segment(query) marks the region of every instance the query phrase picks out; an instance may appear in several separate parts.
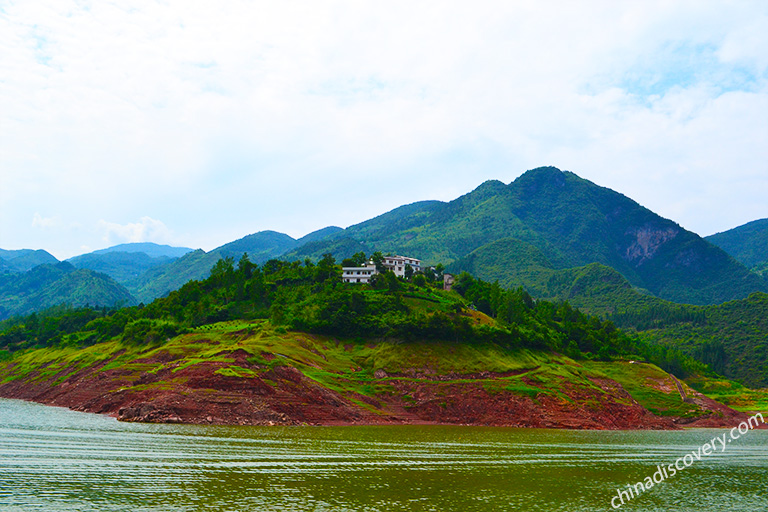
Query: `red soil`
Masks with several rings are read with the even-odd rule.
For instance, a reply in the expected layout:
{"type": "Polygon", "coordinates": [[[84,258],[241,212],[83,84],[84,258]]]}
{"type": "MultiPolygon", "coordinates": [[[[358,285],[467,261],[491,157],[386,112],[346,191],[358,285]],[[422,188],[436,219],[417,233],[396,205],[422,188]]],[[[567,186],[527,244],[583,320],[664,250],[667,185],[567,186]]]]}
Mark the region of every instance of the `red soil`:
{"type": "MultiPolygon", "coordinates": [[[[436,375],[415,368],[401,379],[377,369],[374,381],[390,391],[371,397],[349,392],[342,394],[322,386],[292,366],[260,367],[247,362],[247,352],[239,351],[227,355],[241,368],[259,370],[256,377],[234,377],[214,373],[232,363],[205,362],[174,371],[172,365],[155,373],[141,373],[137,381],[135,372],[119,368],[99,371],[106,363],[77,372],[56,385],[57,380],[73,371],[67,368],[51,378],[35,380],[34,375],[0,384],[0,396],[23,399],[90,412],[108,414],[127,421],[260,425],[444,424],[590,429],[674,429],[680,426],[731,426],[748,417],[702,396],[690,397],[712,412],[700,418],[688,420],[655,416],[635,401],[617,382],[605,379],[594,382],[607,393],[579,388],[564,382],[561,391],[568,399],[541,394],[535,399],[506,391],[490,392],[477,379],[487,380],[509,375],[486,372],[468,375],[436,375]]],[[[167,363],[171,360],[160,356],[143,362],[167,363]]]]}

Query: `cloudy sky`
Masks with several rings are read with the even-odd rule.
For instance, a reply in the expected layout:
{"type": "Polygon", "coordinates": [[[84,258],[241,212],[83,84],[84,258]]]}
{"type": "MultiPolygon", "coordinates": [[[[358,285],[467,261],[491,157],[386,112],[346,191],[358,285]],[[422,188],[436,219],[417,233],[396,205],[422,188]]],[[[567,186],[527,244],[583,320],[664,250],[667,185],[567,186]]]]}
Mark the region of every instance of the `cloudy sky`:
{"type": "Polygon", "coordinates": [[[510,182],[528,169],[551,164],[621,192],[704,236],[768,215],[768,1],[547,1],[399,2],[138,0],[134,1],[0,0],[0,248],[43,248],[62,258],[129,241],[149,241],[209,249],[253,232],[271,228],[297,237],[330,224],[345,227],[407,203],[425,199],[451,200],[490,178],[510,182]]]}

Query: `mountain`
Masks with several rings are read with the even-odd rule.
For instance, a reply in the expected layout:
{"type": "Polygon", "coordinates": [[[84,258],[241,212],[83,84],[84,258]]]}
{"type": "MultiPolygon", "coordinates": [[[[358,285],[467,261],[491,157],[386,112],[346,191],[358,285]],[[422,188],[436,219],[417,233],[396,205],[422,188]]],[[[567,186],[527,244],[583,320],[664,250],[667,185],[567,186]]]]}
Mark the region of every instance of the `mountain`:
{"type": "MultiPolygon", "coordinates": [[[[669,220],[661,217],[619,193],[553,167],[545,167],[528,171],[508,185],[498,181],[485,182],[473,191],[450,202],[428,201],[407,205],[289,252],[287,258],[317,257],[329,251],[339,258],[347,257],[358,250],[391,252],[415,256],[427,262],[449,264],[488,244],[511,238],[532,246],[556,270],[599,263],[616,269],[635,287],[672,301],[696,304],[711,304],[744,297],[755,291],[768,291],[768,284],[731,257],[726,252],[669,220]]],[[[515,270],[501,270],[500,278],[514,278],[515,270]]]]}
{"type": "Polygon", "coordinates": [[[53,264],[44,264],[22,273],[0,275],[0,319],[26,314],[62,304],[74,306],[116,306],[134,305],[135,301],[128,291],[108,276],[85,269],[77,269],[66,261],[53,264]]]}
{"type": "Polygon", "coordinates": [[[721,248],[736,259],[748,267],[762,274],[768,267],[768,219],[753,221],[733,229],[705,237],[708,241],[721,248]]]}
{"type": "Polygon", "coordinates": [[[143,243],[131,243],[121,244],[101,250],[94,251],[89,254],[106,254],[114,252],[133,253],[143,253],[153,258],[163,257],[172,258],[177,258],[182,256],[187,253],[192,251],[193,249],[185,247],[177,247],[145,242],[143,243]]]}
{"type": "Polygon", "coordinates": [[[98,253],[94,252],[70,258],[67,262],[80,269],[87,269],[106,274],[124,285],[136,278],[151,268],[169,263],[178,258],[163,256],[153,257],[143,252],[106,252],[98,253]]]}
{"type": "Polygon", "coordinates": [[[452,273],[467,272],[490,282],[497,281],[504,288],[522,287],[537,298],[556,301],[568,301],[583,311],[606,318],[617,311],[623,311],[629,308],[644,308],[668,302],[651,295],[648,291],[633,287],[629,281],[615,269],[599,263],[593,263],[579,267],[556,269],[537,248],[530,244],[514,239],[503,239],[478,248],[468,255],[448,265],[446,270],[452,273]]]}
{"type": "Polygon", "coordinates": [[[213,265],[220,259],[230,257],[237,261],[246,252],[251,262],[259,264],[278,257],[291,250],[301,241],[309,242],[332,235],[342,228],[328,227],[308,234],[297,240],[286,234],[268,230],[255,233],[221,246],[208,252],[201,250],[190,252],[175,260],[150,268],[138,277],[126,282],[126,286],[137,299],[146,303],[177,289],[190,280],[199,280],[207,278],[213,265]]]}
{"type": "Polygon", "coordinates": [[[44,264],[54,264],[60,261],[45,250],[32,250],[28,249],[16,250],[6,250],[0,249],[0,272],[25,272],[36,266],[44,264]]]}

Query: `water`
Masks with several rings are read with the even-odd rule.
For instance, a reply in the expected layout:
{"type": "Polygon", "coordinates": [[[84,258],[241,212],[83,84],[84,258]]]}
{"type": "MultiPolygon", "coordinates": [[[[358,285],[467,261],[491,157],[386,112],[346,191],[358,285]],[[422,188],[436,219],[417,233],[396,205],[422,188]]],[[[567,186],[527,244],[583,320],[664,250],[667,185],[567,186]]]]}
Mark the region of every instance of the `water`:
{"type": "MultiPolygon", "coordinates": [[[[657,464],[669,464],[723,431],[699,430],[676,432],[605,432],[434,426],[338,427],[237,427],[129,424],[106,417],[19,401],[0,399],[0,511],[293,511],[590,511],[611,510],[610,501],[617,489],[653,474],[657,464]]],[[[729,446],[726,452],[706,458],[631,501],[622,510],[645,511],[751,511],[768,509],[768,431],[751,431],[729,446]]]]}

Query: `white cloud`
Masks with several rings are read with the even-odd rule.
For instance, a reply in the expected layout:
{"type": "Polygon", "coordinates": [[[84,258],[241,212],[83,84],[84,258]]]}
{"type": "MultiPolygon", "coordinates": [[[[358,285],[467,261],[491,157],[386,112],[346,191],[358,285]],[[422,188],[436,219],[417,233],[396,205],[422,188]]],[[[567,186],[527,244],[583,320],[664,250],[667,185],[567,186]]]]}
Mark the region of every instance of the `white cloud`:
{"type": "Polygon", "coordinates": [[[99,228],[103,233],[102,239],[110,244],[142,242],[169,243],[173,243],[173,237],[171,232],[163,222],[149,217],[142,217],[139,222],[133,223],[121,224],[110,222],[103,220],[99,220],[99,228]]]}
{"type": "MultiPolygon", "coordinates": [[[[53,239],[23,228],[36,211],[65,212],[69,221],[92,226],[95,219],[162,218],[185,245],[209,248],[254,231],[274,228],[297,236],[327,224],[348,225],[409,201],[432,198],[450,199],[491,177],[509,181],[528,168],[552,163],[614,188],[696,230],[711,233],[768,213],[755,191],[765,192],[767,174],[768,73],[764,40],[768,29],[768,4],[761,2],[652,1],[634,2],[417,2],[256,2],[134,1],[128,9],[122,3],[27,0],[5,3],[0,18],[0,180],[5,191],[0,209],[0,229],[18,245],[46,247],[53,239]]],[[[55,240],[66,253],[98,244],[104,230],[79,230],[80,240],[55,240]]]]}
{"type": "Polygon", "coordinates": [[[63,223],[60,216],[44,217],[37,212],[34,213],[31,226],[34,227],[45,229],[57,228],[63,225],[63,223]]]}

